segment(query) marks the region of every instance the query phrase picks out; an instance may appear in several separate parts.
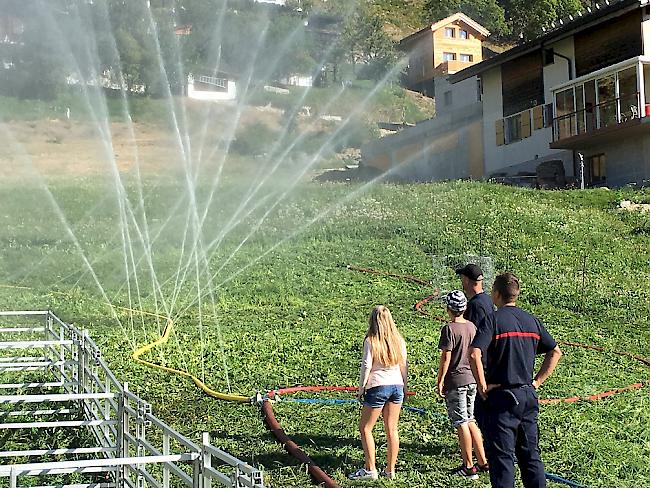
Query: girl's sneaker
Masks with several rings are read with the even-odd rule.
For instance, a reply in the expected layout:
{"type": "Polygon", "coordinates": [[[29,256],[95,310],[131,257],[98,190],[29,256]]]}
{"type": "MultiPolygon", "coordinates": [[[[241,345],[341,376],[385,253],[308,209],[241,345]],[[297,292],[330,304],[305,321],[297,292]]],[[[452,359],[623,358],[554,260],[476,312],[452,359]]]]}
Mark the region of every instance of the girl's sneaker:
{"type": "Polygon", "coordinates": [[[396,473],[394,472],[389,472],[384,469],[380,474],[381,477],[386,478],[390,480],[392,480],[396,479],[396,473]]]}
{"type": "Polygon", "coordinates": [[[376,470],[366,470],[365,468],[362,468],[347,476],[351,480],[378,480],[378,474],[376,470]]]}
{"type": "Polygon", "coordinates": [[[483,465],[475,464],[475,466],[477,473],[485,473],[489,472],[489,464],[487,463],[483,465]]]}
{"type": "Polygon", "coordinates": [[[455,469],[450,473],[455,476],[459,476],[467,479],[474,480],[480,479],[477,473],[476,467],[472,466],[471,468],[467,468],[466,466],[462,465],[455,469]]]}

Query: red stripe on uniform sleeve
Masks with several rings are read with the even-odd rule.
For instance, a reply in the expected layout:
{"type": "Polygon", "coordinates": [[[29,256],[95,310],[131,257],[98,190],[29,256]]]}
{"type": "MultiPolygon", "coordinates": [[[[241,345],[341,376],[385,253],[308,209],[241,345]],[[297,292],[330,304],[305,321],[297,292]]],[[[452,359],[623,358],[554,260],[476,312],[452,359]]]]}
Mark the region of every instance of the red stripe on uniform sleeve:
{"type": "Polygon", "coordinates": [[[512,337],[528,337],[533,338],[539,341],[541,338],[539,334],[530,332],[506,332],[508,333],[504,333],[496,335],[495,338],[497,340],[512,337]]]}

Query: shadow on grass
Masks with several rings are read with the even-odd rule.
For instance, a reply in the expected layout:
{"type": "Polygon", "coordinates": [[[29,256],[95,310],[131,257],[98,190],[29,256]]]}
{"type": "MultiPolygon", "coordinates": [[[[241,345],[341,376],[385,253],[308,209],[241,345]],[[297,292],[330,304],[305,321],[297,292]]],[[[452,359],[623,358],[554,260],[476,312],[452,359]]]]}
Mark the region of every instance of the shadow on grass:
{"type": "MultiPolygon", "coordinates": [[[[325,434],[311,435],[300,433],[289,435],[293,441],[304,451],[308,454],[313,461],[327,472],[349,465],[351,454],[362,456],[360,440],[355,437],[345,437],[325,434]]],[[[450,454],[448,447],[442,444],[425,444],[405,442],[400,442],[400,449],[401,455],[406,456],[412,455],[430,457],[436,457],[450,454]]],[[[254,456],[254,463],[262,465],[270,469],[280,466],[297,466],[301,464],[286,452],[269,452],[264,454],[254,456]]],[[[212,431],[211,435],[214,439],[218,438],[227,439],[239,443],[251,443],[252,438],[242,435],[234,435],[225,431],[212,431]]],[[[262,436],[262,441],[276,443],[275,436],[268,432],[262,436]]],[[[378,450],[382,450],[382,444],[378,443],[378,450]]],[[[251,461],[251,455],[247,456],[247,461],[251,461]]]]}

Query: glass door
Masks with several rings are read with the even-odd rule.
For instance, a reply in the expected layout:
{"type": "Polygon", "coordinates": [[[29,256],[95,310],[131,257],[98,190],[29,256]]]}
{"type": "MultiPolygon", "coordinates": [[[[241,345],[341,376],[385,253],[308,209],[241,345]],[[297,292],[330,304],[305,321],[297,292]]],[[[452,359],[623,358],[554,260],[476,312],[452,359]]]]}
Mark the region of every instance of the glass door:
{"type": "Polygon", "coordinates": [[[603,128],[618,123],[617,111],[616,86],[616,78],[614,74],[612,74],[596,80],[597,88],[598,105],[597,116],[597,128],[603,128]]]}
{"type": "Polygon", "coordinates": [[[572,88],[556,93],[556,125],[555,129],[556,133],[556,139],[558,140],[575,135],[575,110],[574,89],[572,88]]]}
{"type": "Polygon", "coordinates": [[[585,114],[585,126],[586,132],[591,132],[596,129],[597,125],[596,114],[596,95],[595,80],[591,80],[584,83],[584,92],[585,114]]]}
{"type": "Polygon", "coordinates": [[[576,128],[577,134],[584,134],[586,131],[586,115],[585,108],[584,89],[583,85],[577,85],[575,88],[575,94],[576,116],[576,128]]]}
{"type": "Polygon", "coordinates": [[[620,122],[622,122],[636,118],[639,118],[640,112],[638,101],[637,86],[637,67],[635,66],[618,72],[618,94],[619,104],[620,122]]]}

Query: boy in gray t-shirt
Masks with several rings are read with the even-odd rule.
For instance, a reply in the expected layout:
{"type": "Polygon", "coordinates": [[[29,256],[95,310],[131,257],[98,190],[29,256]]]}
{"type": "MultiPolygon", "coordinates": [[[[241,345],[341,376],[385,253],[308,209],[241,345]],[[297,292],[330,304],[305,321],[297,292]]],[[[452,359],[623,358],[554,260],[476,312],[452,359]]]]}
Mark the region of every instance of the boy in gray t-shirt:
{"type": "Polygon", "coordinates": [[[472,373],[469,361],[469,348],[476,333],[476,326],[462,317],[467,307],[467,299],[462,291],[453,291],[445,297],[450,323],[442,328],[438,347],[441,351],[440,363],[437,382],[437,391],[445,400],[450,421],[457,432],[463,463],[451,473],[470,479],[478,479],[478,471],[488,471],[488,465],[484,451],[481,433],[474,419],[474,403],[477,391],[475,380],[472,373]],[[476,454],[478,465],[473,464],[472,447],[476,454]]]}

